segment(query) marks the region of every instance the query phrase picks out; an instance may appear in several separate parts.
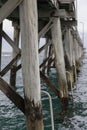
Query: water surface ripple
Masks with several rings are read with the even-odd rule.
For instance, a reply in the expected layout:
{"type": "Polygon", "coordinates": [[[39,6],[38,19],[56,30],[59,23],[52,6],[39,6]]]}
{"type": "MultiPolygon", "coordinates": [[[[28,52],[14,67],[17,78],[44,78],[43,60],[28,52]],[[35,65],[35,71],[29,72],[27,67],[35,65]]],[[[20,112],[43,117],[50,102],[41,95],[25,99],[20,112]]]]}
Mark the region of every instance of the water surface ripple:
{"type": "MultiPolygon", "coordinates": [[[[75,86],[73,94],[73,103],[72,105],[72,100],[70,100],[69,107],[68,111],[64,113],[61,113],[61,109],[60,102],[59,100],[49,88],[42,80],[41,82],[42,86],[42,90],[43,89],[47,91],[51,94],[53,103],[54,118],[55,126],[55,130],[87,130],[87,52],[84,56],[80,70],[81,70],[78,76],[77,81],[77,89],[76,86],[75,86]]],[[[0,130],[26,130],[25,119],[25,117],[7,97],[0,91],[0,130]]],[[[48,98],[46,95],[42,94],[42,100],[43,114],[44,120],[45,130],[51,130],[50,115],[49,103],[48,98]]],[[[16,83],[17,90],[16,90],[19,94],[23,96],[23,87],[22,76],[21,71],[18,71],[17,76],[17,85],[16,83]]],[[[56,86],[57,88],[57,84],[56,71],[54,70],[53,69],[49,75],[49,77],[51,80],[56,86]]],[[[10,55],[6,55],[4,54],[2,58],[2,68],[11,60],[11,56],[10,55]]],[[[9,71],[8,74],[5,75],[4,79],[7,81],[9,81],[9,71]]]]}

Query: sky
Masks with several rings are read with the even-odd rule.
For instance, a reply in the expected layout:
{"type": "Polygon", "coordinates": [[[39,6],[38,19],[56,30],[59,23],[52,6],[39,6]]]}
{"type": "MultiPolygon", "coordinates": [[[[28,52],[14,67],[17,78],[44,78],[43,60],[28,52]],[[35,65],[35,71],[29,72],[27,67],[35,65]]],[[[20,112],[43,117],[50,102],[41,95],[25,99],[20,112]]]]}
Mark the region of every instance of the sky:
{"type": "Polygon", "coordinates": [[[78,20],[78,28],[80,35],[80,36],[83,40],[83,33],[84,35],[84,47],[86,47],[87,49],[87,0],[77,0],[77,14],[78,18],[77,16],[78,20]]]}
{"type": "MultiPolygon", "coordinates": [[[[7,33],[9,37],[13,40],[13,30],[14,30],[12,26],[12,22],[7,20],[4,20],[3,25],[3,30],[7,33]]],[[[3,52],[7,52],[12,51],[12,50],[11,46],[7,43],[9,42],[6,42],[3,38],[2,43],[2,50],[3,52]]]]}
{"type": "MultiPolygon", "coordinates": [[[[83,33],[84,35],[84,47],[86,47],[87,49],[87,42],[86,44],[87,38],[87,0],[77,0],[77,13],[78,23],[78,27],[79,33],[82,39],[83,39],[83,33]]],[[[12,23],[7,20],[4,20],[4,27],[3,28],[6,33],[13,39],[13,30],[12,23]]],[[[7,42],[3,40],[3,51],[8,51],[6,52],[11,51],[12,51],[11,47],[6,43],[7,42]]]]}
{"type": "Polygon", "coordinates": [[[78,18],[78,22],[84,22],[85,26],[85,30],[87,33],[87,0],[77,0],[77,10],[78,18]]]}

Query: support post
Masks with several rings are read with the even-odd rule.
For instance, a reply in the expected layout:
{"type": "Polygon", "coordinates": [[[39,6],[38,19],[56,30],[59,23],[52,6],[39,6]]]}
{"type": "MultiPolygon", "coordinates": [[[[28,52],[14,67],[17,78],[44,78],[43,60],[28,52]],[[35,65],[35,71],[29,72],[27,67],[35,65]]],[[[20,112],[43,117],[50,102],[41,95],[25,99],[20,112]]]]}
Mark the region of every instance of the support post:
{"type": "Polygon", "coordinates": [[[48,75],[50,70],[51,65],[52,61],[51,63],[52,59],[52,43],[49,47],[49,54],[48,54],[50,58],[48,62],[47,73],[48,75]]]}
{"type": "Polygon", "coordinates": [[[78,61],[78,44],[76,38],[76,36],[74,36],[74,42],[75,54],[75,61],[78,61]]]}
{"type": "Polygon", "coordinates": [[[75,50],[75,57],[76,67],[76,71],[79,72],[80,71],[79,66],[80,66],[79,61],[79,45],[77,40],[75,36],[74,38],[74,42],[75,50]]]}
{"type": "MultiPolygon", "coordinates": [[[[17,66],[17,61],[13,66],[12,70],[11,68],[10,77],[10,85],[14,87],[15,87],[16,83],[16,73],[15,69],[17,66]]],[[[15,46],[17,46],[18,48],[19,44],[19,37],[20,29],[19,28],[14,26],[14,42],[15,46]]],[[[12,57],[14,58],[16,55],[16,53],[13,48],[13,52],[12,57]]]]}
{"type": "Polygon", "coordinates": [[[22,53],[22,64],[23,76],[25,97],[25,108],[26,118],[27,126],[27,130],[42,130],[44,129],[43,126],[42,114],[41,101],[40,81],[39,66],[38,46],[38,24],[37,7],[37,0],[24,0],[22,4],[20,6],[20,27],[21,31],[22,53]]]}
{"type": "Polygon", "coordinates": [[[74,45],[74,40],[72,31],[70,27],[66,26],[64,36],[64,44],[65,58],[65,64],[66,70],[70,72],[72,78],[70,78],[67,74],[67,79],[68,89],[71,90],[70,86],[71,82],[74,88],[74,84],[75,76],[74,78],[75,73],[74,69],[75,65],[75,56],[74,52],[75,54],[74,45]]]}
{"type": "Polygon", "coordinates": [[[1,60],[2,48],[2,34],[1,36],[2,28],[2,24],[0,24],[0,72],[1,70],[1,60]]]}
{"type": "Polygon", "coordinates": [[[68,27],[66,27],[66,31],[64,35],[64,47],[67,58],[69,65],[68,64],[68,68],[69,70],[72,66],[72,49],[71,36],[70,28],[68,27]]]}
{"type": "MultiPolygon", "coordinates": [[[[45,61],[48,56],[48,46],[47,46],[44,51],[44,56],[43,63],[45,61]]],[[[45,75],[46,68],[46,64],[48,63],[44,64],[43,69],[42,67],[42,71],[45,75]]],[[[46,40],[46,44],[49,44],[50,41],[47,37],[46,40]]]]}
{"type": "Polygon", "coordinates": [[[66,74],[65,69],[64,56],[63,47],[62,38],[61,29],[60,18],[55,18],[52,29],[52,37],[54,48],[55,59],[55,63],[58,75],[58,80],[59,88],[58,88],[60,92],[62,106],[63,110],[64,108],[65,110],[68,105],[68,94],[67,85],[66,74]]]}

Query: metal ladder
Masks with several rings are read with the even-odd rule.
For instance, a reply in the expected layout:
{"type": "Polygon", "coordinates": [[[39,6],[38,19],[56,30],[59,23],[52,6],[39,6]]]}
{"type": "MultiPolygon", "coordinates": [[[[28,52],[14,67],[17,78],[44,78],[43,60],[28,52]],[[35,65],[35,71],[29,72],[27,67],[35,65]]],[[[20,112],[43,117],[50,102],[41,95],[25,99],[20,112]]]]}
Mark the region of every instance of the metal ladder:
{"type": "Polygon", "coordinates": [[[51,118],[51,122],[52,130],[54,130],[54,121],[53,112],[52,99],[50,94],[46,91],[42,90],[41,92],[47,95],[49,99],[50,109],[51,118]]]}

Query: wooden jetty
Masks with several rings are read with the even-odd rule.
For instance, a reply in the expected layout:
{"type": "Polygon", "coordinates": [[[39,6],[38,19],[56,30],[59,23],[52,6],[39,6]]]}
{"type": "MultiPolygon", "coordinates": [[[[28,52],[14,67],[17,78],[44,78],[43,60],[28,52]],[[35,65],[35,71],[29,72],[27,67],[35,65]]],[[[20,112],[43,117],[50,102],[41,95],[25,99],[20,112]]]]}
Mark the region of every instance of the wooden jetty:
{"type": "Polygon", "coordinates": [[[42,116],[41,97],[41,90],[40,77],[50,88],[60,99],[63,110],[67,109],[68,103],[68,89],[71,83],[74,84],[76,76],[76,73],[80,65],[80,60],[83,54],[83,44],[81,39],[77,30],[77,18],[75,4],[75,0],[0,0],[0,68],[1,70],[1,65],[2,43],[2,37],[6,40],[13,49],[13,58],[11,62],[0,72],[0,90],[19,108],[26,116],[27,130],[44,130],[43,120],[42,116]],[[22,68],[24,88],[24,99],[16,92],[14,88],[16,83],[16,72],[22,68]],[[14,41],[3,31],[3,19],[8,19],[12,21],[12,24],[14,28],[14,41]],[[49,80],[46,73],[49,73],[51,67],[55,67],[58,75],[58,88],[56,88],[54,84],[49,80]],[[9,84],[2,78],[10,69],[10,80],[9,84]],[[39,66],[39,55],[44,49],[44,54],[43,61],[39,66]],[[46,38],[46,43],[39,49],[40,43],[40,38],[46,38]],[[19,47],[19,36],[21,32],[21,50],[19,47]],[[16,65],[19,59],[22,61],[20,65],[16,65]],[[72,75],[70,80],[68,73],[65,72],[68,72],[72,75]]]}

